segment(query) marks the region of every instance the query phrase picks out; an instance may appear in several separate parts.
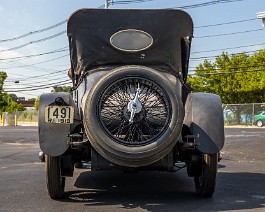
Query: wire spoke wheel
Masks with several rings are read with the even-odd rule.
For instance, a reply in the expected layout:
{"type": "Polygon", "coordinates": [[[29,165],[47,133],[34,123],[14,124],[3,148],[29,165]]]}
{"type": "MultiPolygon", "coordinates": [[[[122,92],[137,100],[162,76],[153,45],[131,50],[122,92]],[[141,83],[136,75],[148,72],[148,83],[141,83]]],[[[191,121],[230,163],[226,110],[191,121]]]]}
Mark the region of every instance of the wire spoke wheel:
{"type": "Polygon", "coordinates": [[[128,77],[122,78],[107,86],[98,99],[97,114],[98,119],[101,126],[104,130],[106,134],[118,143],[129,146],[141,146],[150,143],[162,135],[167,128],[171,117],[171,107],[166,92],[156,83],[146,78],[134,76],[136,77],[128,77]]]}
{"type": "Polygon", "coordinates": [[[98,80],[87,95],[85,100],[84,119],[84,126],[87,137],[95,150],[105,158],[113,163],[123,166],[136,167],[152,164],[167,155],[176,144],[178,136],[180,135],[184,116],[184,111],[182,102],[180,96],[180,92],[176,87],[174,83],[174,79],[154,69],[148,67],[132,65],[133,66],[123,66],[115,68],[98,80]]]}

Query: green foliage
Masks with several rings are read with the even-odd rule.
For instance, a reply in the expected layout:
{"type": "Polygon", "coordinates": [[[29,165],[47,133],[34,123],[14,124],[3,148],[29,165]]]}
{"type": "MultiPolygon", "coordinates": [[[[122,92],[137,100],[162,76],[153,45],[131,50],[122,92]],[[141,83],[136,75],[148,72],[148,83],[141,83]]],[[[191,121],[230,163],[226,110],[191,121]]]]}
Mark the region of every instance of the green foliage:
{"type": "Polygon", "coordinates": [[[6,101],[5,96],[3,92],[3,86],[4,82],[7,77],[7,74],[4,72],[0,71],[0,112],[3,112],[3,108],[7,106],[8,104],[6,101]]]}
{"type": "Polygon", "coordinates": [[[55,93],[56,92],[66,92],[71,94],[72,96],[72,93],[71,86],[54,86],[53,88],[55,93]]]}
{"type": "Polygon", "coordinates": [[[25,109],[22,105],[15,102],[17,98],[15,94],[10,94],[10,95],[4,92],[3,88],[4,82],[7,77],[7,74],[4,72],[0,71],[0,112],[14,112],[18,110],[25,110],[25,109]]]}
{"type": "Polygon", "coordinates": [[[36,98],[31,98],[29,99],[27,100],[29,101],[36,101],[36,98]]]}
{"type": "Polygon", "coordinates": [[[0,93],[0,99],[1,97],[2,101],[0,104],[0,112],[11,112],[20,111],[24,111],[25,109],[23,105],[19,104],[11,99],[10,95],[6,93],[2,93],[1,95],[0,93]]]}
{"type": "Polygon", "coordinates": [[[7,76],[6,72],[0,71],[0,93],[4,92],[3,91],[3,86],[4,82],[7,77],[7,76]]]}
{"type": "Polygon", "coordinates": [[[9,95],[11,99],[11,100],[16,102],[18,98],[16,94],[9,94],[9,95]]]}
{"type": "Polygon", "coordinates": [[[189,76],[188,82],[194,90],[194,92],[205,92],[217,94],[221,97],[223,103],[228,104],[237,104],[248,103],[252,102],[259,103],[265,102],[265,50],[263,50],[258,52],[251,56],[244,53],[230,56],[226,53],[222,53],[220,56],[216,57],[216,61],[212,63],[206,60],[203,63],[196,67],[195,76],[189,76]],[[251,71],[256,70],[258,71],[251,71]]]}
{"type": "Polygon", "coordinates": [[[38,96],[35,101],[35,110],[38,110],[39,108],[40,96],[38,96]]]}
{"type": "Polygon", "coordinates": [[[34,121],[34,122],[36,121],[37,123],[38,119],[38,111],[34,110],[35,111],[20,111],[16,113],[17,115],[17,121],[27,121],[31,122],[34,121]]]}

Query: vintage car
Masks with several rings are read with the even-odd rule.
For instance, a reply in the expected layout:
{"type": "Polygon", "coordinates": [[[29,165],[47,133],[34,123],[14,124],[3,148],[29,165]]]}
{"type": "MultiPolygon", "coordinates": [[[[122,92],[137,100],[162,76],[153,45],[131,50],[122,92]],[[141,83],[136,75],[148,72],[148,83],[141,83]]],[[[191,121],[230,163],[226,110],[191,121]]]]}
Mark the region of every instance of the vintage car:
{"type": "Polygon", "coordinates": [[[256,126],[261,127],[265,125],[265,111],[260,111],[256,113],[253,117],[254,121],[253,119],[254,126],[255,124],[256,126]]]}
{"type": "Polygon", "coordinates": [[[73,83],[73,97],[68,93],[50,93],[41,95],[39,110],[39,142],[41,150],[45,154],[46,172],[46,182],[49,196],[54,199],[63,197],[66,177],[73,176],[74,168],[83,164],[91,163],[91,171],[108,170],[114,169],[126,172],[146,170],[178,171],[176,164],[182,163],[187,170],[187,175],[194,178],[196,191],[199,197],[210,197],[214,193],[216,181],[218,155],[224,144],[224,128],[222,106],[219,96],[207,93],[193,93],[186,83],[191,42],[193,35],[193,23],[191,17],[185,12],[181,10],[159,10],[131,9],[127,10],[105,9],[81,9],[72,14],[68,21],[67,32],[69,39],[71,67],[69,74],[73,83]]]}

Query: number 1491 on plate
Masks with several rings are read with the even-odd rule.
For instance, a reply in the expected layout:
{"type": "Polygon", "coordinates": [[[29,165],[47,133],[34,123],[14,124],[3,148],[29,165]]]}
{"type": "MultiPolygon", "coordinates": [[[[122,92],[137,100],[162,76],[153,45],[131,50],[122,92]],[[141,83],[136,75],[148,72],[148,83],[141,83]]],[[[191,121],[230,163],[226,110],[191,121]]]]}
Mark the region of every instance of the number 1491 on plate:
{"type": "Polygon", "coordinates": [[[45,109],[45,122],[49,123],[66,124],[72,124],[74,119],[74,107],[72,106],[46,106],[45,109]]]}

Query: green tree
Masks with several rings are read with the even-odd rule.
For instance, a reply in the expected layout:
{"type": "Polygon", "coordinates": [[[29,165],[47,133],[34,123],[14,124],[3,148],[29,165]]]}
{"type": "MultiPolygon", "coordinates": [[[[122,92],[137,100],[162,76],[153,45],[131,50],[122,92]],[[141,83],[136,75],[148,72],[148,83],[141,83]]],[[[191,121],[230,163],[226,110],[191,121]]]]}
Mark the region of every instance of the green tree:
{"type": "Polygon", "coordinates": [[[11,99],[11,100],[16,102],[18,98],[16,94],[9,94],[9,95],[11,99]]]}
{"type": "Polygon", "coordinates": [[[0,93],[4,92],[3,91],[3,86],[4,82],[7,77],[7,76],[6,72],[0,71],[0,93]]]}
{"type": "Polygon", "coordinates": [[[40,96],[38,96],[35,101],[35,110],[38,110],[39,108],[40,96]]]}
{"type": "Polygon", "coordinates": [[[29,99],[27,100],[29,101],[36,101],[36,98],[31,98],[29,99]]]}
{"type": "Polygon", "coordinates": [[[194,90],[196,92],[205,92],[217,94],[221,97],[223,103],[228,104],[258,103],[265,102],[265,70],[264,72],[265,64],[265,50],[263,50],[258,52],[251,56],[244,53],[230,56],[226,53],[223,53],[219,56],[215,58],[217,59],[212,63],[207,60],[197,66],[195,72],[195,76],[189,76],[188,82],[194,90]]]}
{"type": "Polygon", "coordinates": [[[66,92],[72,94],[71,86],[53,86],[54,93],[55,92],[66,92]]]}
{"type": "Polygon", "coordinates": [[[3,112],[3,108],[7,106],[8,103],[7,103],[5,98],[4,95],[3,87],[5,79],[7,78],[7,74],[4,72],[0,71],[0,112],[3,112]]]}
{"type": "Polygon", "coordinates": [[[14,112],[18,110],[25,110],[25,108],[20,104],[19,104],[15,101],[13,101],[17,98],[15,94],[8,95],[10,94],[5,93],[3,88],[4,82],[7,77],[7,76],[6,72],[4,72],[0,71],[0,112],[14,112]]]}
{"type": "Polygon", "coordinates": [[[2,100],[2,102],[0,106],[0,112],[8,112],[23,111],[25,110],[24,106],[12,100],[10,95],[6,93],[2,93],[2,95],[0,95],[0,97],[2,100]]]}

